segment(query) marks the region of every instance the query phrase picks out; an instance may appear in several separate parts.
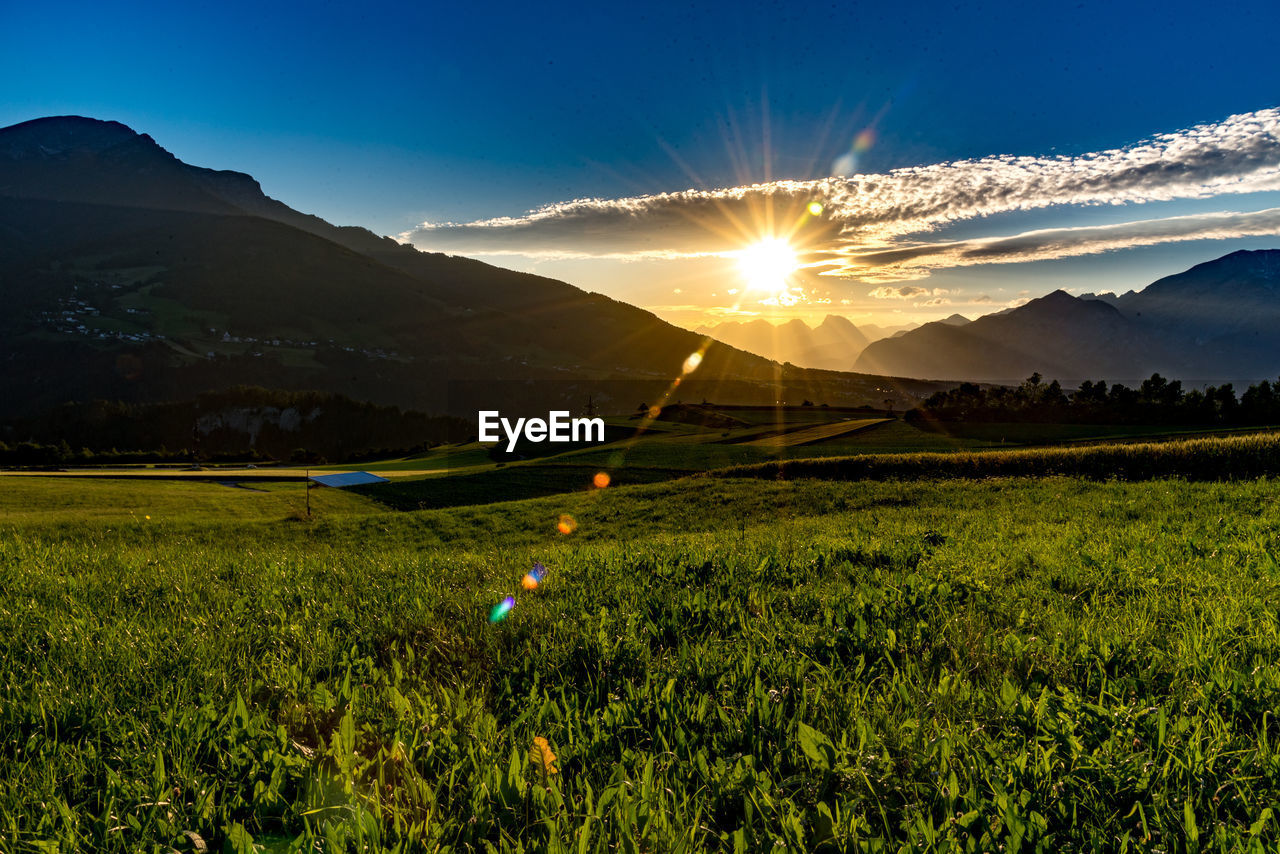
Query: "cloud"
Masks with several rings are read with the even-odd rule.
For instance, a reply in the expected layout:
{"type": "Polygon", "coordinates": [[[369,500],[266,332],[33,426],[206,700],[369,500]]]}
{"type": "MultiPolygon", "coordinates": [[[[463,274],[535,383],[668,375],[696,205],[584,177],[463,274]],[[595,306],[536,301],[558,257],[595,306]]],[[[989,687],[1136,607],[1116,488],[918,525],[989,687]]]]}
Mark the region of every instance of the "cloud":
{"type": "Polygon", "coordinates": [[[903,248],[850,256],[852,262],[867,266],[874,281],[917,279],[934,269],[997,263],[1014,263],[1068,257],[1186,240],[1223,239],[1280,234],[1280,207],[1250,212],[1220,212],[1092,226],[1036,230],[1008,236],[923,244],[903,248]]]}
{"type": "MultiPolygon", "coordinates": [[[[845,177],[780,181],[721,189],[701,189],[617,199],[580,199],[546,206],[518,217],[502,217],[465,223],[427,223],[401,236],[422,249],[469,254],[518,254],[537,257],[671,258],[730,255],[753,241],[777,232],[767,224],[774,223],[802,250],[813,272],[872,281],[926,275],[929,269],[949,265],[1034,260],[1175,240],[1202,239],[1202,231],[1217,237],[1241,236],[1225,220],[1199,230],[1177,225],[1161,230],[1160,220],[1144,220],[1143,231],[1115,226],[1111,235],[1067,235],[1077,229],[1056,229],[991,239],[937,244],[924,242],[928,234],[949,223],[1002,213],[1065,205],[1118,205],[1280,190],[1280,108],[1272,108],[1156,136],[1127,147],[1076,156],[1028,157],[1001,155],[845,177]],[[817,217],[807,211],[815,200],[824,206],[817,217]]],[[[1262,219],[1255,216],[1248,228],[1263,228],[1262,219]]]]}
{"type": "Polygon", "coordinates": [[[935,297],[923,302],[922,305],[927,307],[942,306],[951,304],[951,300],[945,297],[935,297]]]}
{"type": "Polygon", "coordinates": [[[879,287],[869,292],[869,296],[876,299],[907,299],[930,294],[930,289],[917,286],[901,286],[899,287],[879,287]]]}

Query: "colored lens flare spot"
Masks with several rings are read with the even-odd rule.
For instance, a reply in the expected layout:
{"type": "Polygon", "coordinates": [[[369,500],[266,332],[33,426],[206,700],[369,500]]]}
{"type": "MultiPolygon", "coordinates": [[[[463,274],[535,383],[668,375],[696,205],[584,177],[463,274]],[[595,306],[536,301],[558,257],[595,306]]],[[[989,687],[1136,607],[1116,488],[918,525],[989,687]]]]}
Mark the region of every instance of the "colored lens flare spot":
{"type": "Polygon", "coordinates": [[[522,578],[522,585],[525,590],[534,590],[539,586],[545,577],[547,572],[545,566],[539,562],[522,578]]]}
{"type": "Polygon", "coordinates": [[[813,216],[819,216],[824,212],[824,207],[822,203],[813,200],[807,207],[808,213],[813,216]]]}
{"type": "Polygon", "coordinates": [[[661,414],[661,407],[657,406],[650,406],[647,414],[649,419],[657,419],[661,414]]]}
{"type": "Polygon", "coordinates": [[[701,352],[694,352],[687,357],[683,364],[683,373],[687,374],[692,372],[698,368],[702,362],[703,357],[701,352]]]}
{"type": "Polygon", "coordinates": [[[489,616],[489,623],[496,623],[504,619],[515,606],[515,599],[511,596],[507,596],[500,602],[491,609],[489,616]]]}
{"type": "Polygon", "coordinates": [[[557,528],[560,534],[567,535],[571,534],[577,529],[577,523],[571,515],[564,514],[559,517],[557,528]]]}
{"type": "Polygon", "coordinates": [[[593,476],[593,486],[599,489],[603,489],[609,486],[611,482],[611,478],[609,474],[605,472],[599,472],[593,476]]]}

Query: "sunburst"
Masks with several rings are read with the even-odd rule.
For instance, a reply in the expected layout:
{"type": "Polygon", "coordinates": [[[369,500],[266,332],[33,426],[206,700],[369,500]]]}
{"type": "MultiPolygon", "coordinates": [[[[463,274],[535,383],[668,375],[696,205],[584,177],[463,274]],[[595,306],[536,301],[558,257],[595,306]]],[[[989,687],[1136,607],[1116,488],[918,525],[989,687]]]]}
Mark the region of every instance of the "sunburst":
{"type": "Polygon", "coordinates": [[[790,277],[798,270],[800,265],[795,251],[785,239],[775,237],[762,239],[737,253],[739,269],[751,289],[773,296],[778,296],[787,290],[790,277]]]}

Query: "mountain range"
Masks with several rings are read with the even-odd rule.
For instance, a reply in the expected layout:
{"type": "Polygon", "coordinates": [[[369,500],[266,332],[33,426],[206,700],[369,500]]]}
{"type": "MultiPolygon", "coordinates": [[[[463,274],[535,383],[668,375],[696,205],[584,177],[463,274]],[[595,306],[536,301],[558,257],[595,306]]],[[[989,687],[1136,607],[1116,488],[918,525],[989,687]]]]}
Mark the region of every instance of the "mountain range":
{"type": "Polygon", "coordinates": [[[915,324],[891,327],[881,327],[868,324],[858,327],[845,317],[828,314],[818,326],[812,328],[802,320],[796,319],[777,325],[763,319],[747,321],[727,321],[711,326],[699,326],[695,331],[744,350],[778,362],[789,362],[799,367],[840,371],[850,371],[859,354],[870,342],[915,328],[915,324]]]}
{"type": "MultiPolygon", "coordinates": [[[[342,393],[352,398],[437,412],[445,410],[455,381],[469,381],[470,391],[495,380],[529,380],[642,382],[661,388],[680,375],[685,358],[704,347],[704,339],[637,307],[551,279],[507,270],[469,259],[425,252],[355,227],[338,227],[267,197],[251,175],[186,165],[150,138],[119,123],[79,117],[51,117],[0,129],[0,297],[7,309],[0,317],[0,415],[39,411],[66,401],[98,398],[142,402],[189,399],[198,393],[240,384],[342,393]]],[[[706,351],[691,386],[733,382],[745,401],[777,399],[778,367],[764,358],[715,342],[706,351]]],[[[780,381],[839,385],[840,403],[879,397],[870,378],[814,377],[791,369],[780,381]]]]}
{"type": "Polygon", "coordinates": [[[863,350],[854,365],[857,371],[1002,383],[1015,382],[1036,372],[1070,386],[1085,380],[1137,381],[1155,372],[1184,381],[1247,384],[1263,379],[1275,379],[1280,370],[1280,250],[1241,250],[1120,295],[1091,293],[1075,296],[1059,290],[1014,309],[981,317],[961,327],[932,322],[894,338],[873,342],[863,350]]]}
{"type": "MultiPolygon", "coordinates": [[[[657,400],[693,351],[705,351],[701,367],[679,387],[680,396],[753,403],[795,398],[857,405],[882,400],[886,376],[1015,383],[1035,371],[1068,384],[1090,379],[1130,382],[1157,372],[1189,381],[1251,382],[1280,372],[1280,250],[1239,251],[1122,295],[1053,293],[1016,308],[970,321],[958,315],[915,328],[858,327],[844,317],[829,316],[815,328],[796,320],[776,327],[762,320],[684,331],[639,308],[556,280],[405,246],[361,228],[336,226],[267,197],[252,176],[184,164],[147,136],[118,123],[78,117],[53,117],[0,130],[0,373],[0,416],[39,413],[66,401],[100,399],[147,403],[181,400],[237,385],[340,393],[353,399],[436,412],[471,410],[499,381],[560,383],[576,398],[657,400]]],[[[892,387],[904,401],[937,390],[937,382],[895,380],[892,387]]]]}

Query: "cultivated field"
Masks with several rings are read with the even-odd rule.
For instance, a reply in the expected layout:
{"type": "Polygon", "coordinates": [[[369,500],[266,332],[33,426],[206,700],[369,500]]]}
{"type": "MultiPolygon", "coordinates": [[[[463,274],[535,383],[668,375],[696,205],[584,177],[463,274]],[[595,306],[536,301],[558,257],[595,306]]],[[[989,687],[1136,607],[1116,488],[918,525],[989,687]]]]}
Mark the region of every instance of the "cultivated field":
{"type": "Polygon", "coordinates": [[[1218,850],[1269,851],[1279,846],[1280,694],[1280,511],[1274,479],[1201,470],[1129,483],[1124,470],[1081,477],[985,477],[1022,461],[953,479],[861,469],[871,463],[833,461],[740,477],[695,477],[495,504],[505,467],[488,471],[483,504],[404,512],[377,501],[377,492],[312,491],[312,520],[305,520],[301,486],[4,478],[0,503],[0,851],[307,851],[1218,850]],[[524,590],[520,578],[538,561],[549,571],[537,589],[524,590]],[[492,623],[493,606],[510,594],[516,606],[492,623]]]}

